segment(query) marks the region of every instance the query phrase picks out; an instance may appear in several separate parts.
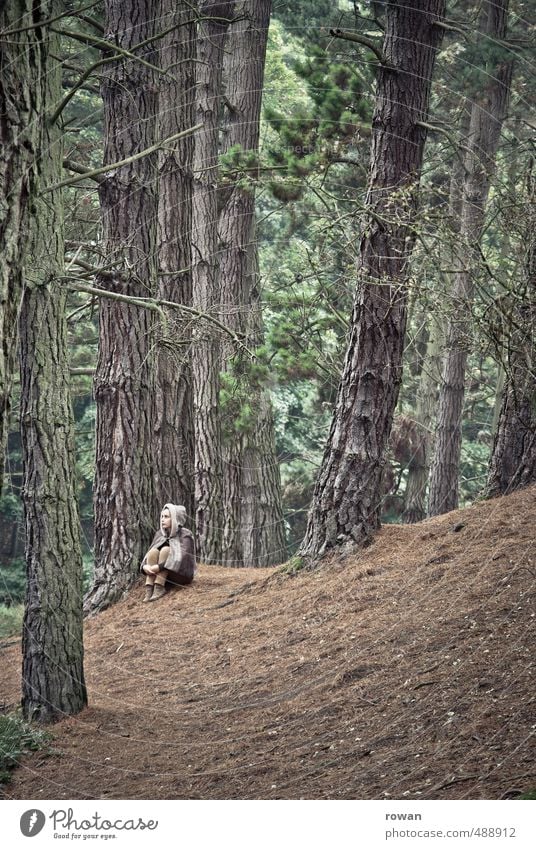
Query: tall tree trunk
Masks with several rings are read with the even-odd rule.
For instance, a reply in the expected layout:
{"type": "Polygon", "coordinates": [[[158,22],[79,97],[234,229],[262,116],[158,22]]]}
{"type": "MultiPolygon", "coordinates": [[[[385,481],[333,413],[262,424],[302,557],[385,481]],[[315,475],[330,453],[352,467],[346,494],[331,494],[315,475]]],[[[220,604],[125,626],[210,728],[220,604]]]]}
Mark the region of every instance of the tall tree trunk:
{"type": "MultiPolygon", "coordinates": [[[[275,442],[270,399],[266,388],[261,385],[247,389],[248,420],[241,432],[236,432],[231,421],[228,435],[223,444],[223,473],[225,514],[223,546],[223,562],[235,566],[267,565],[284,560],[285,540],[278,465],[275,455],[275,442]]],[[[226,94],[222,154],[236,148],[251,160],[258,155],[260,118],[266,48],[272,0],[240,0],[235,5],[236,23],[231,27],[226,46],[224,72],[226,94]]],[[[247,186],[239,179],[221,192],[223,202],[219,218],[221,308],[223,321],[239,334],[245,334],[252,349],[263,343],[256,235],[254,181],[257,175],[252,172],[247,186]]],[[[237,383],[249,380],[246,367],[244,376],[230,343],[222,346],[223,368],[232,372],[237,383]]],[[[238,397],[242,396],[244,387],[237,385],[238,397]]]]}
{"type": "MultiPolygon", "coordinates": [[[[1,195],[0,200],[0,495],[2,490],[5,452],[9,425],[10,399],[16,358],[17,318],[21,296],[24,258],[28,245],[28,227],[27,222],[29,207],[34,190],[34,173],[32,166],[38,154],[36,141],[38,125],[35,119],[35,100],[36,70],[40,63],[39,53],[41,46],[32,30],[23,30],[0,41],[0,168],[1,195]]],[[[0,27],[1,31],[19,30],[32,20],[33,3],[29,0],[15,0],[2,9],[0,27]]]]}
{"type": "Polygon", "coordinates": [[[529,197],[527,240],[528,248],[526,257],[524,286],[514,302],[512,328],[506,352],[508,361],[497,430],[490,462],[487,485],[487,497],[505,494],[526,485],[536,482],[536,194],[532,185],[529,197]]]}
{"type": "Polygon", "coordinates": [[[370,176],[358,271],[358,284],[350,328],[346,358],[327,445],[317,480],[305,538],[300,553],[306,556],[320,556],[333,546],[366,542],[380,525],[381,482],[385,451],[399,391],[406,320],[408,267],[414,242],[412,226],[416,216],[419,180],[426,134],[421,122],[426,122],[435,57],[441,41],[442,29],[436,24],[444,15],[444,0],[420,0],[409,5],[388,2],[383,52],[386,64],[380,66],[374,116],[370,176]]]}
{"type": "MultiPolygon", "coordinates": [[[[219,314],[219,296],[217,222],[218,163],[222,76],[225,34],[233,14],[234,2],[217,2],[206,0],[201,5],[202,18],[198,31],[196,77],[196,123],[203,123],[204,127],[195,137],[193,210],[192,217],[192,253],[193,299],[195,307],[214,316],[219,314]]],[[[206,563],[220,562],[223,518],[221,431],[219,408],[220,337],[209,322],[197,322],[193,331],[192,365],[194,405],[196,536],[198,556],[206,563]]]]}
{"type": "MultiPolygon", "coordinates": [[[[157,367],[153,453],[155,516],[165,503],[182,503],[192,518],[194,507],[194,481],[192,383],[190,360],[191,330],[189,323],[172,310],[167,310],[165,326],[160,325],[156,341],[157,367]]],[[[158,153],[159,194],[158,201],[158,296],[163,299],[192,306],[191,244],[193,162],[194,140],[190,135],[158,153]]],[[[165,139],[194,125],[195,64],[195,5],[190,2],[177,2],[162,0],[158,26],[163,32],[174,24],[178,27],[160,40],[160,67],[169,72],[160,82],[159,105],[159,137],[165,139]]]]}
{"type": "MultiPolygon", "coordinates": [[[[431,461],[433,457],[434,435],[434,427],[437,410],[438,390],[441,374],[441,362],[445,342],[443,329],[440,325],[438,316],[432,310],[428,344],[419,382],[415,417],[417,425],[417,435],[419,442],[408,468],[408,476],[405,495],[405,505],[402,520],[407,523],[419,522],[427,516],[427,493],[431,461]]],[[[462,191],[465,170],[462,156],[453,156],[450,172],[450,185],[449,190],[447,252],[452,267],[455,260],[454,246],[459,240],[462,191]]],[[[469,131],[470,112],[463,107],[459,127],[459,136],[464,140],[469,131]]]]}
{"type": "MultiPolygon", "coordinates": [[[[99,352],[94,384],[97,409],[95,490],[95,582],[84,603],[88,612],[104,608],[119,598],[134,580],[154,526],[153,503],[152,409],[154,393],[154,352],[157,334],[151,311],[101,298],[99,318],[99,352]]],[[[156,289],[157,156],[152,154],[107,173],[99,186],[106,257],[119,268],[115,277],[103,277],[101,285],[109,290],[140,297],[154,296],[156,289]]],[[[156,116],[157,81],[152,70],[139,62],[126,58],[110,64],[102,83],[104,106],[104,163],[110,163],[127,158],[154,144],[156,116]]],[[[153,36],[155,27],[154,4],[149,0],[131,0],[121,3],[105,0],[105,38],[127,50],[153,36]]],[[[154,46],[152,42],[136,54],[154,64],[154,46]]]]}
{"type": "Polygon", "coordinates": [[[405,494],[404,511],[401,519],[406,523],[416,523],[426,518],[426,499],[431,451],[433,440],[433,425],[437,399],[437,393],[440,375],[440,360],[443,338],[437,319],[433,315],[430,322],[428,341],[418,387],[415,417],[418,444],[414,451],[408,467],[408,475],[405,494]]]}
{"type": "MultiPolygon", "coordinates": [[[[507,109],[513,65],[509,58],[503,57],[486,70],[486,83],[472,104],[465,165],[466,173],[463,189],[460,230],[461,242],[460,270],[455,275],[452,297],[452,317],[447,332],[447,346],[443,365],[439,401],[435,452],[430,476],[429,515],[435,515],[450,511],[458,506],[458,482],[462,435],[462,419],[465,385],[465,372],[470,344],[470,314],[478,257],[477,248],[481,240],[487,200],[502,126],[507,109]]],[[[483,2],[480,27],[487,48],[506,37],[508,0],[489,2],[483,2]]]]}
{"type": "MultiPolygon", "coordinates": [[[[26,536],[27,589],[23,633],[23,709],[26,717],[43,722],[49,722],[81,710],[87,701],[83,669],[82,602],[82,563],[74,467],[74,427],[70,398],[65,311],[65,292],[60,285],[63,268],[63,210],[61,190],[55,190],[34,200],[34,228],[19,321],[21,389],[20,414],[24,472],[23,495],[26,536]]],[[[35,159],[36,185],[41,192],[59,181],[62,175],[61,130],[47,119],[61,97],[61,64],[51,57],[59,54],[59,38],[42,25],[32,32],[36,77],[33,93],[34,118],[40,131],[40,155],[35,159]]],[[[60,2],[46,2],[18,24],[36,24],[35,14],[43,21],[60,12],[60,2]]]]}
{"type": "MultiPolygon", "coordinates": [[[[265,385],[257,386],[253,383],[250,402],[252,413],[252,421],[242,438],[242,494],[241,531],[244,566],[266,566],[284,562],[287,554],[279,464],[276,454],[273,410],[270,394],[265,385]]],[[[246,329],[249,350],[258,349],[264,342],[261,302],[260,280],[257,261],[255,256],[255,274],[252,282],[253,286],[249,296],[249,316],[246,329]]],[[[255,254],[257,249],[255,241],[255,254]]]]}

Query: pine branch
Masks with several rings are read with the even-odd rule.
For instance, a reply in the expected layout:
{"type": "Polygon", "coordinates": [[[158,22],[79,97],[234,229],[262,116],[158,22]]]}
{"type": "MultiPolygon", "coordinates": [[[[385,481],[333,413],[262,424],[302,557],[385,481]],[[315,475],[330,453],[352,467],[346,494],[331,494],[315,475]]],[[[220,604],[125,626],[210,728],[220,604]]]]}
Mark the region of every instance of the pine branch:
{"type": "Polygon", "coordinates": [[[437,26],[448,32],[454,32],[460,34],[464,39],[469,40],[470,31],[466,28],[461,27],[444,21],[437,20],[432,25],[437,26]]]}
{"type": "Polygon", "coordinates": [[[389,68],[393,68],[387,60],[382,51],[376,44],[368,39],[353,32],[339,29],[330,29],[329,32],[332,37],[341,39],[356,43],[366,47],[374,53],[383,67],[389,68]]]}
{"type": "MultiPolygon", "coordinates": [[[[85,44],[89,42],[90,46],[98,47],[106,52],[113,51],[120,56],[137,62],[161,75],[166,76],[167,72],[136,55],[130,51],[120,47],[120,46],[104,39],[91,35],[68,30],[64,30],[51,27],[51,30],[55,33],[78,41],[85,44]]],[[[135,46],[133,49],[138,49],[149,41],[150,39],[135,46]]],[[[160,34],[152,39],[160,37],[160,34]]]]}
{"type": "Polygon", "coordinates": [[[64,96],[49,120],[51,125],[55,124],[61,114],[72,98],[83,85],[88,78],[90,76],[100,67],[106,64],[117,61],[122,57],[118,56],[113,56],[111,57],[104,57],[94,63],[83,72],[80,78],[64,96]]]}
{"type": "Polygon", "coordinates": [[[77,279],[71,276],[65,277],[59,278],[65,282],[66,288],[72,291],[81,291],[96,296],[140,307],[157,313],[165,320],[164,309],[173,309],[183,313],[208,322],[230,337],[234,344],[254,360],[256,358],[253,352],[249,350],[239,337],[237,333],[209,314],[188,306],[174,302],[152,298],[140,298],[109,291],[85,284],[77,279]]]}
{"type": "Polygon", "coordinates": [[[99,32],[103,35],[105,34],[105,30],[103,26],[99,22],[88,16],[80,14],[76,14],[76,17],[80,20],[92,26],[99,32]]]}
{"type": "MultiPolygon", "coordinates": [[[[135,162],[178,140],[194,133],[204,126],[200,123],[186,130],[165,139],[136,154],[114,163],[107,164],[99,168],[80,173],[80,176],[61,181],[50,186],[43,190],[42,195],[64,187],[74,185],[85,179],[94,179],[126,165],[135,162]]],[[[77,165],[76,169],[79,173],[83,166],[77,165]]]]}
{"type": "Polygon", "coordinates": [[[125,279],[126,275],[125,274],[114,269],[113,265],[105,266],[103,267],[95,266],[76,257],[70,261],[92,276],[98,275],[101,279],[125,279]]]}
{"type": "Polygon", "coordinates": [[[444,128],[436,124],[432,124],[418,120],[415,125],[420,126],[429,131],[437,133],[446,137],[453,149],[456,155],[460,161],[463,169],[467,174],[467,169],[463,158],[460,151],[464,151],[467,153],[473,153],[467,146],[460,142],[458,142],[453,138],[451,133],[444,128]]]}
{"type": "MultiPolygon", "coordinates": [[[[86,178],[92,174],[92,170],[86,166],[80,164],[70,159],[66,158],[63,161],[63,167],[69,170],[79,174],[86,178]]],[[[95,182],[100,183],[104,178],[101,176],[93,176],[92,178],[95,182]]]]}
{"type": "Polygon", "coordinates": [[[50,18],[42,20],[34,24],[19,28],[0,32],[0,37],[9,36],[19,34],[43,27],[65,18],[78,17],[79,13],[94,8],[101,0],[93,0],[95,1],[77,10],[67,11],[50,18]]]}

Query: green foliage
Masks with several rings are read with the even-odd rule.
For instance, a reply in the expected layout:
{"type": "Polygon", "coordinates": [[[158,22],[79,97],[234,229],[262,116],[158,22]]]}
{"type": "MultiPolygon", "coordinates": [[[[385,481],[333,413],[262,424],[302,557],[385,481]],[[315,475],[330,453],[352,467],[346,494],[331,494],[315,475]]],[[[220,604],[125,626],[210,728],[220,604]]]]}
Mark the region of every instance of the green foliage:
{"type": "Polygon", "coordinates": [[[295,576],[301,571],[306,568],[306,561],[302,558],[296,555],[295,555],[286,563],[278,569],[279,572],[290,576],[295,576]]]}
{"type": "Polygon", "coordinates": [[[274,411],[277,455],[280,459],[280,468],[284,507],[288,529],[288,542],[290,551],[296,551],[305,533],[307,514],[313,491],[315,476],[321,460],[331,417],[331,405],[319,401],[317,384],[311,381],[296,381],[277,387],[272,393],[272,402],[274,411]]]}
{"type": "Polygon", "coordinates": [[[276,142],[269,147],[269,161],[278,172],[270,184],[270,188],[275,197],[281,200],[297,199],[305,187],[304,178],[317,172],[322,172],[335,162],[345,159],[354,152],[360,131],[365,127],[367,132],[371,117],[370,100],[364,95],[367,84],[366,76],[352,64],[337,60],[322,47],[310,44],[307,56],[294,62],[294,73],[304,82],[308,95],[308,100],[295,106],[289,119],[288,112],[279,105],[266,104],[264,112],[265,118],[277,135],[276,142]]]}
{"type": "MultiPolygon", "coordinates": [[[[0,603],[3,619],[7,626],[10,621],[17,622],[19,614],[16,610],[24,603],[26,588],[26,575],[25,564],[23,558],[18,558],[11,561],[8,565],[0,567],[0,603]],[[14,610],[13,617],[7,612],[12,609],[14,610]]],[[[93,556],[87,553],[83,558],[83,592],[87,591],[92,583],[93,575],[93,556]]],[[[1,629],[5,627],[0,624],[1,629]]]]}
{"type": "Polygon", "coordinates": [[[220,167],[221,187],[224,189],[228,186],[237,187],[245,191],[253,192],[258,181],[259,159],[258,152],[245,150],[238,144],[231,147],[226,153],[221,155],[219,163],[220,167]]]}
{"type": "Polygon", "coordinates": [[[516,798],[519,800],[536,800],[536,788],[535,788],[531,790],[530,790],[518,797],[516,798]]]}
{"type": "Polygon", "coordinates": [[[95,437],[96,415],[96,404],[89,398],[85,398],[76,406],[78,414],[75,421],[76,459],[76,473],[81,519],[91,519],[93,514],[92,489],[95,470],[95,437]]]}
{"type": "Polygon", "coordinates": [[[0,512],[5,518],[15,522],[20,521],[22,517],[22,506],[20,500],[10,487],[10,482],[6,475],[2,495],[0,498],[0,512]]]}
{"type": "Polygon", "coordinates": [[[19,712],[0,716],[0,784],[7,784],[10,779],[10,771],[18,765],[21,756],[30,751],[35,751],[45,748],[51,739],[48,733],[31,725],[24,720],[19,712]]]}
{"type": "Polygon", "coordinates": [[[254,360],[242,355],[235,356],[231,362],[229,370],[220,374],[220,384],[219,401],[223,436],[228,439],[251,432],[257,421],[257,412],[252,408],[258,393],[268,385],[270,378],[270,370],[267,358],[267,350],[262,347],[256,350],[254,360]]]}
{"type": "Polygon", "coordinates": [[[26,577],[25,564],[22,558],[12,560],[8,565],[0,567],[0,604],[8,608],[14,605],[20,605],[24,601],[26,586],[26,577]]]}
{"type": "Polygon", "coordinates": [[[300,36],[309,40],[313,40],[321,37],[323,29],[331,23],[340,23],[340,7],[331,0],[287,0],[287,2],[278,2],[274,4],[274,16],[284,23],[287,30],[295,36],[300,36]]]}
{"type": "Polygon", "coordinates": [[[22,628],[24,609],[23,604],[16,604],[8,606],[0,603],[0,638],[8,637],[16,635],[20,635],[22,628]]]}

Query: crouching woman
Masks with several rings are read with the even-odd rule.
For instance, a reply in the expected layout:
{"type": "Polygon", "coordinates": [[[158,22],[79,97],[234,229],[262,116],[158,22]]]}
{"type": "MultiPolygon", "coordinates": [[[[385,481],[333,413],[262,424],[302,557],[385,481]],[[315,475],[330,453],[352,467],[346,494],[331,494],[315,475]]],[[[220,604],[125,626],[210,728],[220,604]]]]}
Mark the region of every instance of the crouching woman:
{"type": "Polygon", "coordinates": [[[186,518],[186,510],[184,506],[165,504],[161,513],[160,528],[156,533],[150,547],[141,564],[141,570],[146,576],[144,602],[155,601],[163,597],[166,591],[166,582],[181,585],[186,585],[192,582],[195,574],[195,557],[194,542],[192,534],[184,525],[186,518]]]}

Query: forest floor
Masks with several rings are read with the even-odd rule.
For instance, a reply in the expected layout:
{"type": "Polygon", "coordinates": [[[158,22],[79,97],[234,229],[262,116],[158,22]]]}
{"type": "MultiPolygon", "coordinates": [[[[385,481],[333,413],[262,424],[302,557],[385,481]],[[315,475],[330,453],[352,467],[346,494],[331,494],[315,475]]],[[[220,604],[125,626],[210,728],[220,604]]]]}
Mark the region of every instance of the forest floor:
{"type": "MultiPolygon", "coordinates": [[[[24,756],[4,794],[6,799],[341,799],[492,799],[513,798],[536,787],[534,638],[536,588],[536,491],[534,487],[415,525],[384,527],[368,549],[326,562],[320,569],[291,576],[276,569],[229,569],[201,565],[194,585],[171,592],[158,603],[142,604],[143,587],[138,584],[122,602],[85,622],[85,665],[90,707],[52,726],[51,749],[24,756]]],[[[1,649],[0,690],[2,701],[15,707],[20,697],[20,645],[9,644],[1,649]]]]}

